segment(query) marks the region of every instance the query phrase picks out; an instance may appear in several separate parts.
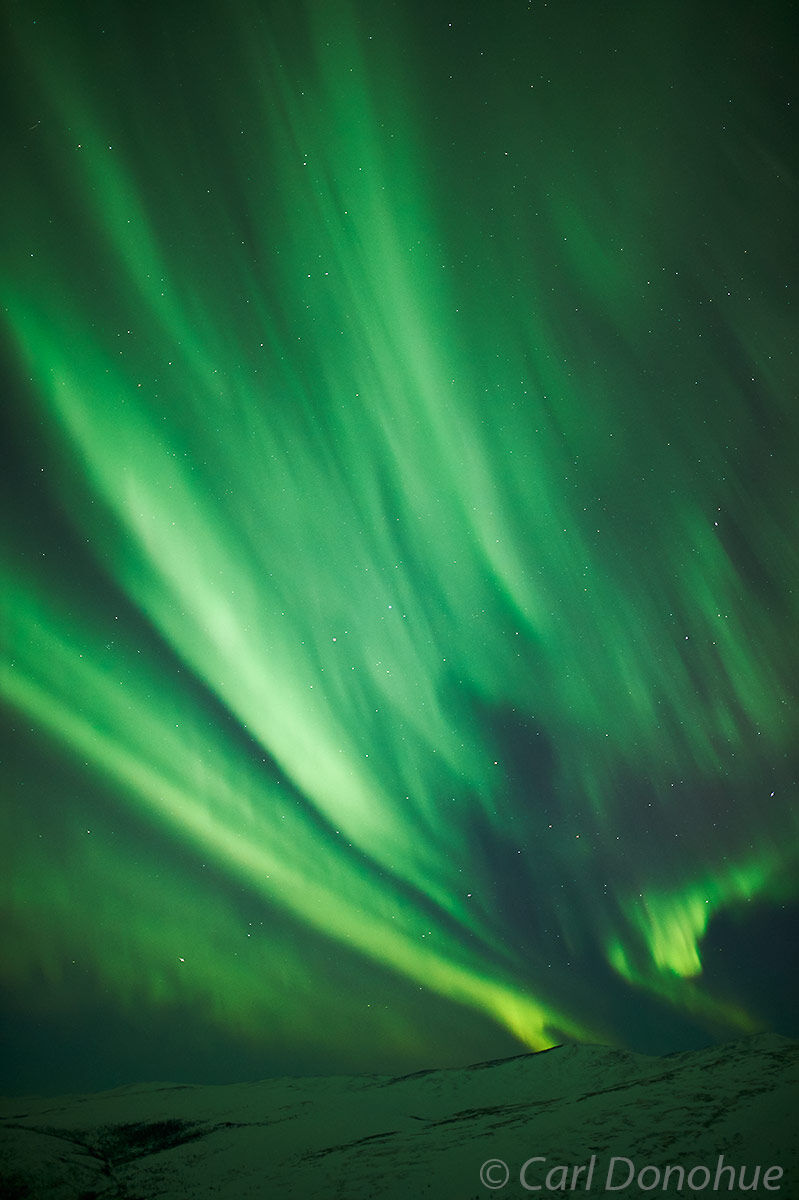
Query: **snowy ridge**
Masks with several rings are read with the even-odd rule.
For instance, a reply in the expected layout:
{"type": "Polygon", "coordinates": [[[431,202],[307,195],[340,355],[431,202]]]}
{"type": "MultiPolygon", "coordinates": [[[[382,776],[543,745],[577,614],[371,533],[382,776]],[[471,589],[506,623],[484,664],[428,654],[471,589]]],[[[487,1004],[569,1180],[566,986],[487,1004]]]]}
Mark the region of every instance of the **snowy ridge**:
{"type": "MultiPolygon", "coordinates": [[[[229,1086],[134,1085],[95,1095],[0,1100],[0,1195],[5,1200],[176,1200],[280,1198],[350,1200],[428,1196],[437,1200],[554,1195],[572,1192],[619,1196],[780,1196],[784,1200],[799,1200],[799,1155],[795,1131],[799,1093],[799,1043],[769,1034],[733,1043],[664,1057],[648,1057],[602,1046],[576,1044],[461,1069],[428,1070],[401,1077],[374,1076],[284,1079],[229,1086]],[[666,1187],[652,1185],[656,1166],[704,1164],[715,1173],[720,1155],[737,1170],[746,1168],[744,1191],[724,1173],[715,1192],[700,1170],[691,1189],[673,1172],[666,1187]],[[491,1158],[508,1165],[508,1185],[490,1190],[480,1182],[480,1166],[491,1158]],[[651,1171],[624,1187],[628,1170],[622,1158],[651,1171]],[[776,1164],[784,1171],[766,1187],[763,1172],[776,1164]],[[520,1182],[520,1167],[533,1157],[524,1180],[541,1191],[526,1190],[520,1182]],[[556,1172],[546,1184],[547,1170],[568,1166],[568,1176],[556,1172]],[[761,1170],[755,1189],[750,1188],[757,1165],[761,1170]],[[613,1156],[620,1160],[607,1178],[613,1156]],[[592,1177],[586,1168],[595,1155],[592,1177]]],[[[502,1165],[494,1168],[493,1183],[501,1178],[502,1165]]]]}

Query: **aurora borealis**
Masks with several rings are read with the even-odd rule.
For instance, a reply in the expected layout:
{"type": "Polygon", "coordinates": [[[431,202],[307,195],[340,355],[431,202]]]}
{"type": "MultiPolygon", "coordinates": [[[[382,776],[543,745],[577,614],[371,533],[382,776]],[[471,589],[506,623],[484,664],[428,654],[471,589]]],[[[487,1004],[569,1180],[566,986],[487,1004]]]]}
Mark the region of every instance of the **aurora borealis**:
{"type": "Polygon", "coordinates": [[[2,849],[4,1015],[15,1050],[5,1086],[100,1086],[142,1078],[260,1077],[274,1070],[373,1070],[470,1061],[570,1037],[661,1050],[768,1027],[795,1034],[797,871],[797,598],[796,137],[789,103],[795,48],[788,5],[768,3],[745,17],[719,5],[483,4],[329,2],[67,6],[5,5],[3,256],[0,281],[9,424],[2,545],[6,775],[2,849]]]}

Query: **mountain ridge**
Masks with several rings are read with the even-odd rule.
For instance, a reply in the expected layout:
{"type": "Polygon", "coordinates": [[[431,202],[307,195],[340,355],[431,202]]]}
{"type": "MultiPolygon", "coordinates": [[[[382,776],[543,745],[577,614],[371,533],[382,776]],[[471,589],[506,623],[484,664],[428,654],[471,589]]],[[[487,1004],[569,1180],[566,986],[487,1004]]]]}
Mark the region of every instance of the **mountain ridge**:
{"type": "MultiPolygon", "coordinates": [[[[227,1197],[243,1200],[276,1193],[285,1198],[338,1197],[348,1200],[430,1194],[440,1200],[465,1200],[497,1193],[504,1197],[530,1195],[519,1175],[527,1161],[544,1196],[548,1169],[554,1182],[574,1176],[572,1187],[582,1189],[593,1154],[594,1174],[589,1190],[603,1192],[602,1175],[616,1196],[641,1196],[647,1186],[617,1187],[612,1171],[627,1172],[626,1161],[649,1171],[644,1184],[667,1163],[726,1170],[718,1161],[749,1170],[781,1167],[782,1197],[799,1197],[799,1156],[793,1131],[799,1095],[799,1041],[764,1032],[730,1043],[661,1056],[642,1055],[618,1047],[573,1043],[460,1068],[433,1068],[403,1076],[285,1077],[238,1085],[135,1084],[87,1095],[0,1099],[0,1195],[11,1200],[208,1200],[227,1197]],[[491,1159],[509,1172],[503,1188],[482,1185],[479,1169],[491,1159]]],[[[657,1195],[696,1195],[670,1186],[657,1195]]]]}

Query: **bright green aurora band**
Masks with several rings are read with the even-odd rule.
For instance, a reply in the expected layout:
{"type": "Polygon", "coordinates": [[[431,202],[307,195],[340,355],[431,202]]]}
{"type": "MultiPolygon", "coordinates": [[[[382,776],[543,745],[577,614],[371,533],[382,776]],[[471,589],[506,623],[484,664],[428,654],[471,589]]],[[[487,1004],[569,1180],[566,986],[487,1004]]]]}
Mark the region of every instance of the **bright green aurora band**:
{"type": "Polygon", "coordinates": [[[135,1026],[182,1024],[248,1047],[254,1063],[348,1068],[466,1060],[492,1048],[543,1047],[565,1037],[673,1047],[690,1036],[730,1036],[777,1020],[748,977],[760,938],[797,899],[796,374],[791,230],[797,180],[786,98],[792,52],[780,5],[758,9],[757,28],[730,29],[712,6],[519,5],[333,3],[134,6],[17,6],[7,22],[15,61],[2,86],[13,133],[4,160],[2,307],[12,396],[3,573],[12,798],[3,813],[4,985],[12,1007],[46,1022],[98,1006],[135,1026]],[[715,922],[725,922],[724,953],[709,954],[715,922]]]}

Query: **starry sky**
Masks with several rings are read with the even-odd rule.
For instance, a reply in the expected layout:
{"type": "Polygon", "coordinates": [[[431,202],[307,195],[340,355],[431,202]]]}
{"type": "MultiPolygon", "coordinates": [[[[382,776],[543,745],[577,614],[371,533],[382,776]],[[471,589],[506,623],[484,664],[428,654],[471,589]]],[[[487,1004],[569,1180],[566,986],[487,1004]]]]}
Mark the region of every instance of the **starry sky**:
{"type": "Polygon", "coordinates": [[[213,1082],[278,1074],[402,1070],[475,1061],[578,1038],[662,1053],[766,1029],[797,1035],[797,590],[796,131],[790,102],[797,50],[788,4],[657,3],[246,0],[138,5],[3,3],[1,348],[6,386],[2,520],[4,794],[1,837],[3,1090],[78,1090],[148,1079],[213,1082]]]}

